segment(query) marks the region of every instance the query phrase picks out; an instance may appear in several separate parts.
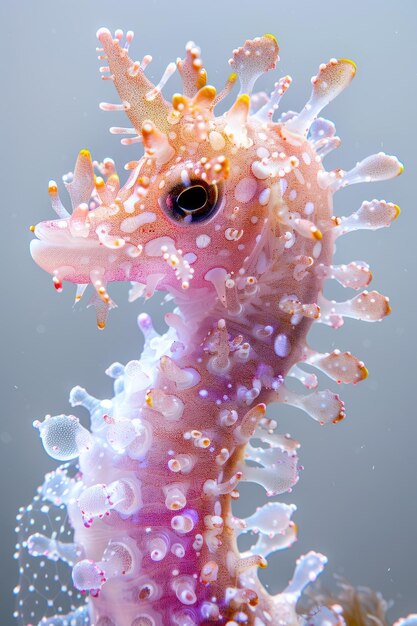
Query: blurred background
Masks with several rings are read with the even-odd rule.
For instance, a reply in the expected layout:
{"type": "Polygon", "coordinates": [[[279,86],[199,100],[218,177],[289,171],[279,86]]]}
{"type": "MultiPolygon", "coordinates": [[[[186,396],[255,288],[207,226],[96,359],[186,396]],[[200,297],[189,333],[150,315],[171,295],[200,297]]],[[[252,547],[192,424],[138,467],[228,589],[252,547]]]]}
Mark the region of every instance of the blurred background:
{"type": "MultiPolygon", "coordinates": [[[[114,285],[110,292],[120,307],[111,312],[105,332],[96,330],[94,312],[83,304],[73,309],[74,287],[66,284],[62,295],[55,294],[51,280],[31,261],[29,225],[53,216],[46,190],[49,178],[57,180],[72,168],[79,149],[88,148],[97,160],[111,155],[123,175],[123,164],[136,157],[141,147],[122,147],[107,127],[127,124],[122,113],[103,113],[97,108],[100,101],[118,102],[111,83],[99,79],[95,34],[99,26],[136,30],[131,56],[154,55],[148,74],[157,83],[167,64],[183,54],[185,43],[192,38],[201,47],[210,82],[221,89],[228,75],[231,51],[247,39],[270,31],[276,35],[281,47],[279,68],[259,81],[258,88],[269,90],[278,77],[290,73],[294,80],[281,109],[301,109],[310,94],[310,78],[330,57],[348,57],[358,62],[358,74],[351,87],[327,108],[324,114],[335,122],[343,144],[324,164],[349,170],[360,158],[382,150],[399,156],[406,168],[402,177],[386,183],[353,186],[336,196],[336,214],[345,215],[357,209],[363,199],[382,198],[400,204],[403,216],[388,229],[352,234],[338,243],[337,262],[365,259],[374,271],[373,287],[390,296],[394,313],[382,323],[368,324],[348,320],[342,329],[314,328],[309,340],[318,350],[347,349],[364,360],[370,370],[369,380],[357,386],[338,389],[347,404],[348,417],[340,424],[322,427],[297,411],[274,406],[269,414],[278,418],[280,432],[289,432],[302,443],[300,458],[305,469],[295,490],[282,499],[297,504],[298,542],[286,552],[275,554],[262,577],[273,593],[283,589],[291,575],[295,559],[308,549],[323,551],[330,560],[322,581],[332,586],[335,573],[356,584],[373,587],[394,603],[389,619],[417,610],[417,475],[415,390],[416,386],[416,144],[417,4],[412,0],[375,0],[343,2],[336,0],[262,0],[212,0],[206,3],[186,0],[86,1],[45,0],[41,2],[4,0],[0,5],[2,61],[2,127],[1,174],[3,234],[1,244],[3,278],[1,319],[2,377],[0,432],[0,564],[0,625],[13,626],[13,588],[17,580],[17,564],[13,561],[15,516],[19,506],[29,504],[45,472],[57,465],[44,452],[32,422],[48,413],[69,412],[68,393],[78,383],[100,398],[111,395],[111,381],[103,372],[114,361],[126,362],[139,356],[141,341],[135,318],[142,309],[152,313],[158,330],[164,330],[162,299],[127,304],[127,285],[114,285]]],[[[261,489],[242,487],[238,513],[249,514],[255,500],[260,503],[264,496],[261,489]]],[[[177,75],[164,88],[167,96],[180,88],[177,75]]],[[[327,293],[344,299],[346,294],[332,286],[327,293]]],[[[80,410],[77,414],[86,424],[86,415],[80,410]]]]}

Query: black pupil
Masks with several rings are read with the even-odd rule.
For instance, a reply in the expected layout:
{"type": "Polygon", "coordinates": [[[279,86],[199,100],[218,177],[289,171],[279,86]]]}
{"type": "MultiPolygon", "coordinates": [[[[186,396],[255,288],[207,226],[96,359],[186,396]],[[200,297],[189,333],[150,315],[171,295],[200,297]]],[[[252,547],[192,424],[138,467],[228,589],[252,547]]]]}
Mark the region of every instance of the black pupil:
{"type": "Polygon", "coordinates": [[[203,208],[207,201],[207,192],[205,188],[199,185],[194,185],[196,186],[189,187],[183,190],[177,198],[177,203],[180,209],[189,212],[195,211],[199,210],[203,208]]]}
{"type": "Polygon", "coordinates": [[[180,183],[173,187],[166,197],[165,202],[168,215],[177,222],[192,223],[204,221],[208,219],[214,214],[218,207],[219,203],[219,187],[215,184],[209,184],[203,180],[191,180],[188,185],[180,183]]]}

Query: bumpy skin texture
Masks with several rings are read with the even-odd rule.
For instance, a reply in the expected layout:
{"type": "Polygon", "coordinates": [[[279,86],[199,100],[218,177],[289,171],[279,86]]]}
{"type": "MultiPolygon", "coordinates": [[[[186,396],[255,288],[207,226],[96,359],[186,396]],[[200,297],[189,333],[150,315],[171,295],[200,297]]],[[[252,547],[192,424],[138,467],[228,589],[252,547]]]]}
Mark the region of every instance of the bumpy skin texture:
{"type": "Polygon", "coordinates": [[[325,278],[334,278],[351,289],[365,288],[372,277],[366,263],[332,266],[334,242],[339,235],[361,228],[375,229],[389,224],[398,214],[398,206],[382,201],[365,202],[354,215],[339,219],[332,214],[332,192],[350,183],[390,178],[403,170],[398,161],[381,153],[365,159],[349,172],[325,172],[321,157],[339,144],[333,125],[317,115],[350,81],[356,72],[353,62],[343,59],[320,66],[308,105],[299,113],[286,113],[277,123],[272,119],[291,78],[283,77],[270,96],[251,93],[257,77],[275,67],[279,52],[275,38],[269,35],[249,41],[232,55],[233,73],[220,97],[208,84],[197,46],[189,43],[185,59],[176,63],[183,79],[184,93],[173,95],[172,105],[163,98],[160,88],[176,66],[170,64],[160,86],[152,86],[143,73],[149,57],[140,64],[129,59],[127,48],[133,37],[100,29],[101,56],[122,100],[120,105],[101,104],[102,108],[125,110],[135,128],[111,130],[134,135],[128,141],[144,141],[145,155],[129,165],[130,177],[121,188],[112,160],[94,164],[87,150],[81,151],[73,174],[65,178],[73,213],[65,211],[53,180],[48,188],[59,219],[37,224],[31,249],[34,260],[53,277],[55,288],[62,290],[62,280],[78,283],[76,299],[80,299],[87,284],[93,283],[98,326],[104,327],[108,311],[113,305],[106,286],[112,281],[132,281],[130,300],[162,290],[175,300],[177,308],[165,317],[170,330],[160,338],[147,315],[138,316],[146,344],[140,361],[114,365],[106,372],[115,379],[115,398],[100,402],[78,386],[70,394],[71,405],[84,405],[91,413],[91,431],[87,431],[74,416],[54,416],[37,423],[44,447],[54,459],[79,462],[76,474],[66,467],[48,476],[34,507],[21,515],[23,549],[34,557],[59,558],[71,566],[73,587],[89,594],[87,604],[65,616],[57,603],[43,608],[41,601],[31,610],[25,565],[18,613],[21,623],[66,624],[105,626],[189,626],[210,623],[253,626],[343,623],[343,614],[326,606],[310,617],[297,617],[296,604],[303,590],[323,569],[326,557],[312,552],[301,557],[288,588],[272,598],[257,579],[257,567],[265,567],[267,555],[295,541],[294,507],[273,501],[245,520],[235,519],[230,508],[240,481],[259,482],[270,497],[290,490],[298,480],[297,441],[275,433],[276,423],[264,417],[267,403],[284,402],[303,409],[320,423],[337,422],[344,417],[343,402],[330,390],[298,395],[286,386],[285,379],[292,375],[310,389],[317,387],[317,377],[298,368],[299,361],[312,364],[339,382],[355,383],[366,377],[366,367],[349,353],[319,354],[306,344],[306,335],[314,319],[338,327],[344,315],[372,322],[389,314],[388,298],[367,290],[345,303],[327,302],[321,294],[325,278]],[[71,544],[45,534],[46,524],[35,534],[29,518],[45,502],[66,509],[73,535],[71,544]],[[216,118],[214,108],[239,77],[242,90],[228,112],[216,118]],[[236,536],[252,529],[258,533],[252,550],[240,555],[236,536]],[[254,435],[264,443],[259,449],[249,443],[254,435]]]}

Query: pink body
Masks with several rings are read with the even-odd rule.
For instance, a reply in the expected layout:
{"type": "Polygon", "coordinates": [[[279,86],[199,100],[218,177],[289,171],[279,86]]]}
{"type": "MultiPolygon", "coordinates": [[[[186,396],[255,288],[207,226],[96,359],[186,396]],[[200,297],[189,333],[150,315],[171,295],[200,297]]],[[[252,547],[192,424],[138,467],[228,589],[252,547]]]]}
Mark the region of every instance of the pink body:
{"type": "MultiPolygon", "coordinates": [[[[135,128],[123,130],[144,143],[145,156],[127,166],[131,175],[121,188],[111,159],[94,165],[87,150],[79,154],[73,177],[66,180],[73,211],[68,214],[60,202],[55,182],[50,182],[51,199],[60,219],[37,224],[31,250],[35,261],[51,275],[59,291],[63,280],[78,283],[77,300],[92,282],[98,325],[103,328],[112,302],[106,287],[110,281],[132,281],[130,300],[162,290],[174,298],[177,308],[165,317],[170,330],[160,338],[145,315],[138,316],[146,344],[140,361],[112,365],[107,372],[115,379],[115,398],[101,403],[77,387],[71,393],[71,404],[87,406],[92,416],[91,433],[72,416],[56,416],[37,423],[45,448],[54,458],[66,461],[79,457],[79,473],[73,478],[59,473],[58,485],[45,498],[56,502],[63,484],[73,536],[71,565],[74,588],[90,593],[86,607],[66,617],[46,617],[42,623],[51,625],[138,626],[189,626],[202,624],[272,626],[306,623],[295,611],[302,589],[322,571],[326,558],[312,551],[300,559],[292,582],[283,593],[271,597],[258,580],[257,568],[267,566],[267,555],[295,541],[294,507],[273,501],[244,521],[234,518],[231,507],[240,481],[259,482],[270,496],[288,491],[298,481],[297,442],[275,432],[276,424],[264,416],[269,402],[289,403],[306,411],[320,423],[337,422],[344,417],[343,403],[335,393],[316,390],[317,377],[298,368],[300,361],[312,364],[338,382],[355,383],[367,376],[365,365],[349,353],[320,354],[306,344],[306,335],[314,319],[337,328],[346,316],[369,321],[381,320],[390,310],[387,297],[366,290],[345,303],[327,302],[322,294],[324,279],[334,278],[348,288],[364,289],[372,278],[367,264],[331,265],[336,237],[359,228],[375,229],[388,225],[398,216],[398,206],[382,201],[365,202],[351,217],[333,217],[332,193],[351,183],[389,178],[403,171],[399,161],[382,153],[366,158],[350,171],[325,172],[321,158],[339,144],[333,124],[319,117],[320,110],[346,87],[355,74],[355,64],[344,59],[323,64],[313,82],[312,96],[301,113],[286,113],[277,123],[273,118],[280,99],[292,80],[285,76],[275,86],[270,98],[251,93],[257,77],[276,66],[279,45],[271,34],[249,41],[232,55],[234,73],[220,96],[208,85],[197,47],[190,42],[185,60],[176,62],[183,80],[184,94],[174,94],[171,105],[162,97],[161,87],[176,65],[170,64],[160,86],[154,87],[143,74],[148,58],[137,64],[128,57],[129,31],[123,48],[121,33],[100,29],[101,56],[123,103],[101,107],[125,110],[135,128]],[[228,113],[215,118],[214,107],[240,78],[241,91],[228,113]],[[236,536],[252,529],[258,533],[253,551],[240,555],[236,536]],[[297,395],[284,382],[292,375],[313,392],[297,395]],[[254,435],[264,443],[261,449],[249,444],[254,435]]],[[[61,556],[67,548],[37,532],[25,540],[32,556],[61,556]]],[[[343,624],[343,615],[323,607],[308,624],[343,624]]]]}

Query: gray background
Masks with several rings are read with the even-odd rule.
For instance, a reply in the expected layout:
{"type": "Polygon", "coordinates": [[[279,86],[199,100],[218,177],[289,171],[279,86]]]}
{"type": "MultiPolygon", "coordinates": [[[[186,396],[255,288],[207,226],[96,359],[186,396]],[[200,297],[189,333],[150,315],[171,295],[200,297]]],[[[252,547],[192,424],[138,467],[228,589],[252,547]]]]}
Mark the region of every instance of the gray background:
{"type": "MultiPolygon", "coordinates": [[[[12,592],[17,570],[12,559],[14,516],[19,505],[29,503],[44,473],[55,465],[46,457],[31,423],[36,417],[68,411],[68,390],[78,382],[100,398],[109,394],[112,386],[103,371],[113,360],[124,362],[139,355],[140,340],[134,321],[141,308],[153,312],[160,328],[163,311],[157,301],[128,305],[126,285],[112,287],[112,292],[119,305],[104,333],[96,331],[93,311],[72,307],[73,288],[67,285],[62,295],[55,294],[49,278],[34,265],[29,254],[30,224],[52,216],[46,191],[48,181],[70,170],[79,149],[87,146],[98,159],[111,155],[119,165],[133,158],[139,148],[124,148],[106,130],[111,125],[126,125],[122,114],[106,114],[98,110],[98,101],[117,102],[112,84],[100,82],[95,54],[95,31],[101,26],[136,30],[132,54],[137,59],[147,52],[155,57],[149,73],[157,81],[168,63],[182,53],[185,43],[192,38],[202,47],[210,82],[221,88],[230,69],[227,63],[232,49],[251,37],[272,31],[282,46],[279,76],[289,72],[295,80],[285,99],[284,109],[302,107],[309,93],[309,80],[321,62],[333,57],[352,57],[358,64],[358,74],[352,86],[325,111],[336,123],[344,144],[325,164],[347,168],[368,154],[382,150],[399,155],[407,167],[402,178],[369,187],[362,185],[341,192],[336,199],[337,214],[351,213],[365,199],[380,197],[397,202],[404,209],[400,220],[384,231],[353,234],[338,245],[338,260],[366,259],[374,271],[374,287],[390,295],[394,313],[380,325],[349,322],[338,332],[322,327],[313,330],[312,344],[324,351],[338,346],[362,357],[370,368],[370,379],[357,387],[339,389],[347,403],[348,418],[339,425],[322,428],[301,414],[275,406],[271,413],[280,416],[280,429],[291,433],[302,442],[301,461],[306,468],[296,489],[286,499],[298,505],[299,540],[291,550],[275,556],[263,576],[274,592],[285,586],[297,555],[310,548],[323,551],[330,559],[325,579],[330,584],[333,573],[340,573],[356,584],[369,585],[396,602],[391,617],[417,610],[416,416],[415,412],[416,364],[416,299],[415,132],[417,3],[412,0],[320,1],[243,0],[114,2],[45,0],[38,2],[3,0],[1,10],[2,152],[2,236],[0,250],[2,257],[2,404],[0,430],[1,529],[0,558],[1,626],[12,625],[12,592]]],[[[248,491],[242,488],[241,512],[249,512],[248,491]]],[[[166,94],[178,89],[177,76],[168,86],[166,94]]],[[[276,78],[271,75],[260,86],[269,87],[276,78]]]]}

